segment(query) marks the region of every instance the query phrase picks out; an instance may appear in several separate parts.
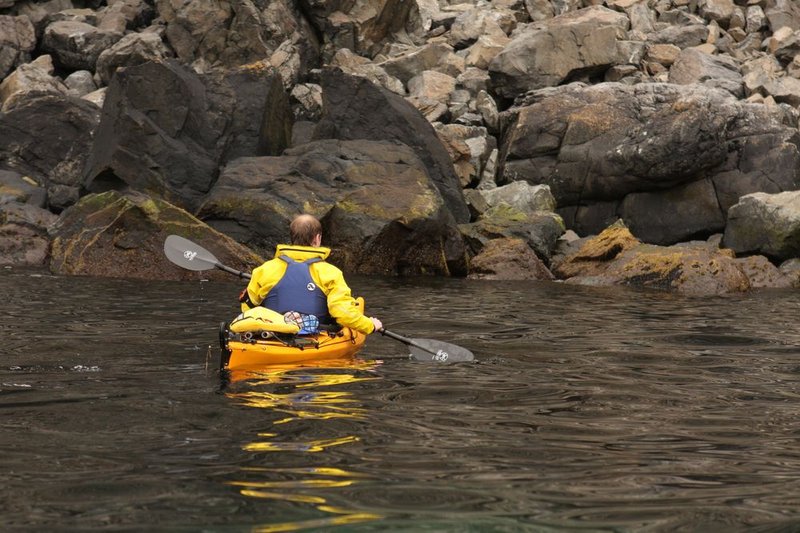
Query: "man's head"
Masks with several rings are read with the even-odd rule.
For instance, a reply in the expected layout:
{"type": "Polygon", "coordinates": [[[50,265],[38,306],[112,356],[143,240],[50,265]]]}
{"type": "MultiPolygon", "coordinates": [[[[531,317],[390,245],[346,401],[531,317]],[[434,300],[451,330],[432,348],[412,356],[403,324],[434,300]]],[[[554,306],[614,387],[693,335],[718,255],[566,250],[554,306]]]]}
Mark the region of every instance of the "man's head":
{"type": "Polygon", "coordinates": [[[290,235],[291,243],[295,245],[306,246],[319,246],[321,242],[322,227],[320,222],[313,215],[303,214],[294,218],[290,225],[290,235]]]}

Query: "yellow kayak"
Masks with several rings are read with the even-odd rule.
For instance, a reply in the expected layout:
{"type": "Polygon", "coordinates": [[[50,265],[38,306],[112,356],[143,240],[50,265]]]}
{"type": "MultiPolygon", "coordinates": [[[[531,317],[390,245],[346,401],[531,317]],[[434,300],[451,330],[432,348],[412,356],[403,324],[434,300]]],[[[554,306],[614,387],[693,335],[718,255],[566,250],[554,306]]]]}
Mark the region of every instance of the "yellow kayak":
{"type": "MultiPolygon", "coordinates": [[[[255,320],[251,319],[243,325],[243,321],[235,322],[230,325],[223,323],[220,330],[220,342],[222,354],[220,368],[231,370],[252,370],[271,365],[282,365],[316,361],[351,358],[362,348],[366,339],[366,335],[350,328],[344,327],[337,331],[325,331],[310,335],[301,335],[287,331],[285,323],[270,325],[268,317],[262,316],[255,320]]],[[[364,300],[360,297],[356,299],[363,314],[364,300]]]]}

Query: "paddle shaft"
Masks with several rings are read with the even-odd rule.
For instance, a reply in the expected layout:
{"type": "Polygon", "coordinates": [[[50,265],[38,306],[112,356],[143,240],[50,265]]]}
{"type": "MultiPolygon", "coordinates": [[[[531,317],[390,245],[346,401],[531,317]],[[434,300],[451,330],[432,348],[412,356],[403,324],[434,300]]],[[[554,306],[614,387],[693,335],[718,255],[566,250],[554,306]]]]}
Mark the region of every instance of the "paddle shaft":
{"type": "Polygon", "coordinates": [[[438,355],[438,353],[415,342],[411,339],[407,338],[383,328],[378,330],[381,334],[387,336],[391,338],[399,341],[407,345],[413,346],[426,352],[434,355],[438,355]]]}
{"type": "Polygon", "coordinates": [[[217,268],[226,272],[236,275],[241,278],[246,279],[251,279],[251,274],[249,273],[237,270],[220,263],[216,262],[213,265],[217,268]]]}

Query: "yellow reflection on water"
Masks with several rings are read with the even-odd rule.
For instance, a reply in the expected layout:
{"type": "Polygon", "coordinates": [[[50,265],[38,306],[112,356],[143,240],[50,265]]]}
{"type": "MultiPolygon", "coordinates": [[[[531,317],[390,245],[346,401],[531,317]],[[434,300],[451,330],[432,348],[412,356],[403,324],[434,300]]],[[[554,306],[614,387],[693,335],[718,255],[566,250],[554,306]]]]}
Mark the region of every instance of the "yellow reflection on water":
{"type": "Polygon", "coordinates": [[[304,530],[335,526],[352,524],[360,522],[375,520],[382,518],[384,516],[368,513],[350,513],[337,516],[326,518],[266,525],[262,526],[257,526],[251,530],[255,533],[273,533],[304,530]]]}
{"type": "MultiPolygon", "coordinates": [[[[296,365],[241,371],[231,380],[247,386],[249,390],[229,391],[225,395],[238,404],[285,415],[272,422],[273,431],[262,431],[257,434],[259,440],[243,444],[242,450],[254,453],[300,452],[321,454],[333,447],[347,445],[361,440],[357,435],[346,435],[336,438],[299,441],[294,433],[288,441],[279,429],[294,421],[314,419],[321,422],[338,419],[365,419],[368,414],[351,392],[341,388],[354,383],[379,379],[368,372],[380,364],[374,361],[351,360],[347,361],[326,361],[307,366],[296,365]]],[[[313,506],[317,511],[331,515],[327,517],[257,526],[252,530],[265,533],[330,527],[382,519],[381,515],[367,513],[330,506],[324,492],[349,487],[368,477],[364,475],[339,468],[325,466],[280,468],[250,466],[241,469],[243,476],[251,479],[230,481],[229,485],[237,487],[241,496],[268,501],[278,501],[313,506]]]]}
{"type": "Polygon", "coordinates": [[[360,439],[355,436],[348,436],[336,439],[326,439],[304,442],[272,442],[270,441],[249,443],[243,446],[244,451],[259,452],[296,451],[314,453],[323,451],[330,447],[355,442],[360,439]]]}
{"type": "Polygon", "coordinates": [[[248,472],[267,472],[272,473],[321,475],[333,477],[367,477],[366,475],[353,473],[339,468],[331,467],[298,467],[294,468],[254,467],[243,467],[241,470],[248,472]]]}
{"type": "Polygon", "coordinates": [[[328,391],[279,394],[255,391],[240,393],[230,393],[228,396],[239,401],[240,404],[250,407],[267,409],[288,414],[287,418],[276,420],[273,424],[283,424],[299,418],[306,419],[364,418],[366,413],[364,409],[357,406],[349,393],[328,391]]]}
{"type": "Polygon", "coordinates": [[[344,487],[352,485],[355,481],[353,480],[347,480],[339,481],[323,479],[314,479],[310,480],[282,481],[246,482],[230,482],[229,485],[238,486],[249,488],[271,488],[288,489],[299,488],[320,487],[327,488],[344,487]]]}
{"type": "Polygon", "coordinates": [[[365,379],[375,379],[371,377],[362,378],[354,376],[356,372],[373,370],[381,363],[375,360],[349,359],[334,359],[302,364],[284,365],[272,365],[265,367],[230,371],[230,380],[234,382],[245,381],[254,386],[260,386],[277,383],[291,383],[298,387],[314,387],[361,381],[365,379]],[[340,374],[323,372],[327,369],[344,369],[347,373],[340,374]]]}
{"type": "Polygon", "coordinates": [[[370,361],[334,361],[322,361],[312,367],[305,367],[297,365],[269,367],[257,370],[248,370],[246,379],[243,374],[238,377],[240,381],[246,381],[252,390],[240,392],[228,392],[225,396],[245,406],[270,410],[287,414],[286,418],[277,420],[273,424],[284,424],[297,419],[316,419],[320,420],[348,418],[360,419],[365,417],[365,410],[360,408],[350,392],[323,390],[307,390],[335,387],[377,379],[363,372],[375,368],[377,363],[370,361]],[[293,391],[285,393],[272,392],[258,389],[272,385],[289,385],[293,391]]]}

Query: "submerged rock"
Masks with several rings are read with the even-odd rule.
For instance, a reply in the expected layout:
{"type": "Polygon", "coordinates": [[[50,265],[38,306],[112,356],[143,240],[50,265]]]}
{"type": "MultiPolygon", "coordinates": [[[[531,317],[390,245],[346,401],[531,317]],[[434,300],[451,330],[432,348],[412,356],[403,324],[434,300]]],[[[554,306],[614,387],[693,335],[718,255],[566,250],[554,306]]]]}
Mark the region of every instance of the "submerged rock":
{"type": "Polygon", "coordinates": [[[566,259],[554,269],[555,275],[569,283],[585,285],[621,285],[639,288],[666,290],[697,296],[704,296],[747,291],[752,287],[747,276],[737,264],[733,253],[729,250],[714,250],[705,245],[678,245],[667,247],[649,245],[641,243],[620,223],[608,229],[593,239],[589,239],[578,251],[566,259]]]}
{"type": "Polygon", "coordinates": [[[515,238],[499,238],[489,242],[478,255],[471,260],[469,278],[476,279],[509,280],[553,280],[554,276],[523,239],[515,238]]]}
{"type": "Polygon", "coordinates": [[[772,264],[765,256],[750,256],[745,258],[735,259],[738,265],[748,278],[751,288],[789,288],[793,286],[794,281],[793,276],[772,264]]]}
{"type": "Polygon", "coordinates": [[[623,223],[619,222],[611,226],[595,237],[589,239],[581,245],[579,249],[561,260],[553,269],[554,274],[561,279],[567,279],[577,276],[594,276],[605,272],[608,262],[617,258],[620,254],[642,244],[623,223]]]}

